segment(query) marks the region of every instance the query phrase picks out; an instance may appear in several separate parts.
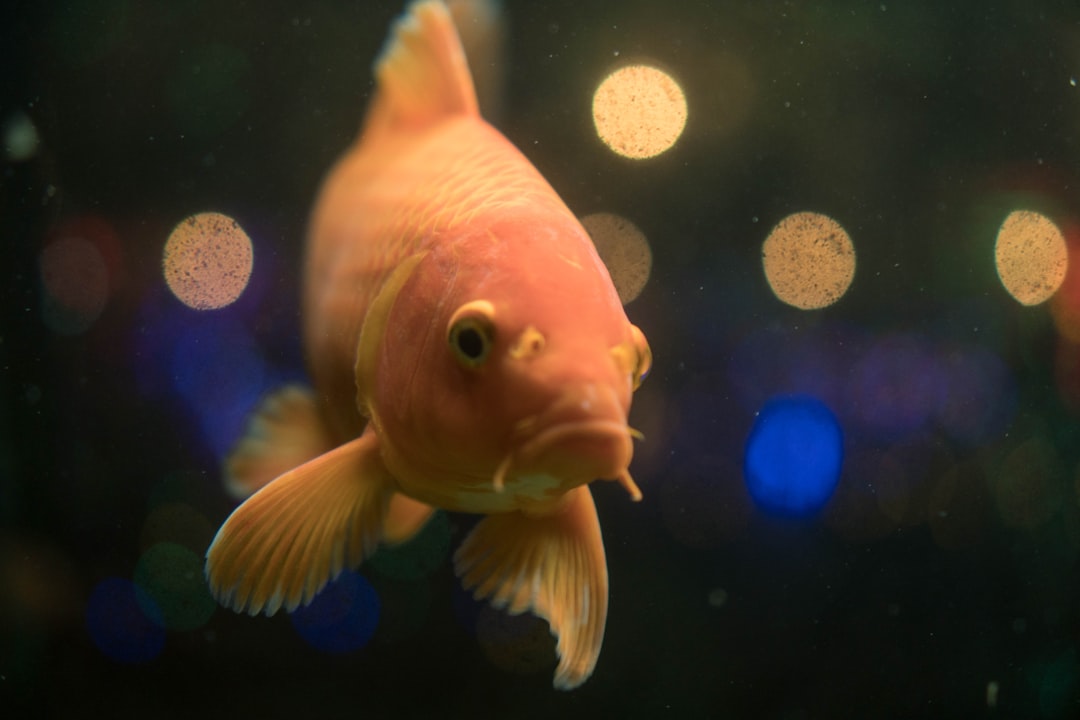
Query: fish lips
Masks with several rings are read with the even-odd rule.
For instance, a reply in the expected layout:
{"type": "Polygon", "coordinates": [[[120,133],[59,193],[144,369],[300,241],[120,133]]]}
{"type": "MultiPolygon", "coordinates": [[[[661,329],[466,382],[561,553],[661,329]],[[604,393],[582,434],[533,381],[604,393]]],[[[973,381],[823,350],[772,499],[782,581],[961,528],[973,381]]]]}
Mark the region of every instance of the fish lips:
{"type": "Polygon", "coordinates": [[[633,453],[631,431],[625,420],[598,418],[586,418],[559,421],[546,426],[520,445],[515,452],[511,471],[513,476],[546,475],[560,480],[564,490],[598,479],[616,479],[627,472],[633,453]]]}

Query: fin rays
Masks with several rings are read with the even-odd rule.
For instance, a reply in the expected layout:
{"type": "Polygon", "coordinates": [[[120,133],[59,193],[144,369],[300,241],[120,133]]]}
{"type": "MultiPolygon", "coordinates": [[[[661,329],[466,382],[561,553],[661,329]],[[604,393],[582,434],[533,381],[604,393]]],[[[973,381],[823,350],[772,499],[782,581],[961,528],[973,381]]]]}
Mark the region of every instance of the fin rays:
{"type": "Polygon", "coordinates": [[[572,689],[586,680],[594,669],[602,642],[607,611],[608,583],[605,558],[594,504],[587,486],[569,492],[566,505],[553,515],[534,517],[515,512],[488,516],[477,525],[455,554],[455,569],[466,589],[471,589],[476,598],[489,600],[494,607],[516,614],[529,610],[548,621],[557,642],[558,663],[553,684],[557,689],[572,689]]]}
{"type": "Polygon", "coordinates": [[[226,489],[235,497],[241,499],[248,497],[285,472],[331,449],[333,445],[328,439],[327,431],[319,414],[314,397],[309,389],[296,385],[288,385],[265,397],[251,417],[244,437],[234,448],[227,460],[225,470],[226,489]]]}
{"type": "Polygon", "coordinates": [[[313,596],[347,567],[357,566],[376,549],[392,491],[392,479],[382,466],[374,433],[368,433],[275,479],[238,508],[225,522],[207,553],[207,575],[211,590],[219,601],[237,611],[272,614],[283,607],[290,611],[310,602],[313,596]]]}

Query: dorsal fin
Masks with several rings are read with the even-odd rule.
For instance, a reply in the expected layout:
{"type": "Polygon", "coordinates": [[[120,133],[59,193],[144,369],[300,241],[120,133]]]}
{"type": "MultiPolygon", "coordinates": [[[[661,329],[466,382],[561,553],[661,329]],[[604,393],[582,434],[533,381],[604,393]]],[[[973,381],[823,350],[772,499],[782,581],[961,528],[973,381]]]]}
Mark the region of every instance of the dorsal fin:
{"type": "Polygon", "coordinates": [[[390,38],[376,62],[375,71],[377,83],[376,96],[369,112],[364,135],[370,135],[386,127],[421,127],[450,115],[461,114],[478,115],[476,94],[462,45],[448,10],[441,0],[420,0],[409,7],[405,15],[396,21],[390,38]]]}
{"type": "Polygon", "coordinates": [[[506,58],[506,21],[500,0],[446,0],[446,5],[456,27],[467,58],[479,105],[479,112],[488,121],[497,126],[501,116],[504,96],[506,58]]]}

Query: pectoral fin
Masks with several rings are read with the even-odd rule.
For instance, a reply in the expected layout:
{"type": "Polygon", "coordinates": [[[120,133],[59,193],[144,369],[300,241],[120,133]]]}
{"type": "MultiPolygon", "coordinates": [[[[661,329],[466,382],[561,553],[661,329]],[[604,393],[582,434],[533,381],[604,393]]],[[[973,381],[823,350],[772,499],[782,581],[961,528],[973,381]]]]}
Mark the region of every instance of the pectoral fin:
{"type": "Polygon", "coordinates": [[[290,611],[311,601],[315,594],[345,569],[354,567],[376,550],[395,482],[381,461],[376,434],[370,430],[359,438],[336,448],[276,478],[238,507],[222,526],[207,553],[206,573],[211,591],[222,604],[253,615],[263,612],[269,615],[284,607],[290,611]]]}
{"type": "Polygon", "coordinates": [[[246,433],[230,454],[225,464],[225,485],[235,498],[247,498],[280,475],[332,449],[334,445],[317,408],[314,397],[309,389],[296,385],[289,385],[267,396],[250,418],[246,433]]]}
{"type": "Polygon", "coordinates": [[[569,492],[564,505],[554,514],[537,517],[515,512],[488,516],[477,525],[455,554],[455,568],[465,587],[473,590],[476,599],[490,598],[492,605],[516,614],[529,610],[548,621],[557,642],[558,661],[553,684],[558,689],[573,689],[585,681],[593,671],[601,648],[606,620],[608,597],[608,581],[605,557],[595,505],[586,485],[569,492]]]}

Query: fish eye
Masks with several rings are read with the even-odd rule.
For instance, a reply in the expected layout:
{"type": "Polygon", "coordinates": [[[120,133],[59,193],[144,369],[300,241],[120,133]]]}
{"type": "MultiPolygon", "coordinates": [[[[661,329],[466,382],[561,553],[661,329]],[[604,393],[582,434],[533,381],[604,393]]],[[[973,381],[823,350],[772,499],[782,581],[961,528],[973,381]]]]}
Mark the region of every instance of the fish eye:
{"type": "Polygon", "coordinates": [[[449,324],[448,341],[455,359],[462,365],[469,368],[477,368],[485,362],[494,344],[493,308],[488,301],[475,301],[464,305],[455,312],[449,324]]]}
{"type": "Polygon", "coordinates": [[[631,326],[634,346],[637,352],[637,360],[635,368],[633,372],[633,387],[635,391],[638,388],[651,369],[652,363],[652,355],[650,347],[642,331],[636,326],[631,326]]]}

